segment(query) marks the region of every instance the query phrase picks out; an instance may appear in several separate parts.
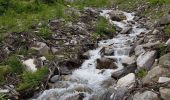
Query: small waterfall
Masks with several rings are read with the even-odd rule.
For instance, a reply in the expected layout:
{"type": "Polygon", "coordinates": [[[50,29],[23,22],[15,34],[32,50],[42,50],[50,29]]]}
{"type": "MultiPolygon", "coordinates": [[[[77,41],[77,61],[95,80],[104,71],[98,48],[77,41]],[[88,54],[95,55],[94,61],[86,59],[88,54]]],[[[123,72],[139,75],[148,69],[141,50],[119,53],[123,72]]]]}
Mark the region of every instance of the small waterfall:
{"type": "MultiPolygon", "coordinates": [[[[144,28],[137,28],[138,24],[138,23],[134,22],[136,23],[132,25],[132,30],[130,34],[119,34],[115,37],[113,39],[103,40],[98,43],[98,48],[94,50],[89,51],[90,55],[90,58],[84,62],[80,68],[74,71],[73,71],[72,75],[69,76],[69,80],[67,80],[67,82],[69,86],[65,88],[56,88],[47,90],[42,93],[37,99],[38,100],[67,100],[67,98],[74,96],[80,93],[82,93],[84,96],[84,100],[89,100],[89,98],[93,95],[97,94],[101,92],[105,89],[101,84],[106,80],[110,78],[111,78],[112,73],[120,70],[124,68],[124,67],[122,64],[122,58],[129,57],[130,52],[132,48],[132,46],[136,39],[136,36],[140,34],[141,32],[145,32],[147,30],[144,28]],[[106,56],[104,57],[117,59],[116,61],[116,65],[119,67],[116,69],[103,69],[105,70],[96,69],[96,60],[101,58],[100,50],[104,47],[108,47],[113,49],[114,51],[114,55],[108,56],[106,56]]],[[[114,21],[111,20],[108,14],[108,13],[112,11],[113,10],[103,10],[103,11],[100,15],[105,17],[105,18],[109,20],[109,22],[123,29],[127,27],[129,23],[128,22],[128,21],[132,21],[134,17],[135,17],[133,13],[130,13],[122,12],[126,15],[127,19],[120,22],[114,21]]]]}

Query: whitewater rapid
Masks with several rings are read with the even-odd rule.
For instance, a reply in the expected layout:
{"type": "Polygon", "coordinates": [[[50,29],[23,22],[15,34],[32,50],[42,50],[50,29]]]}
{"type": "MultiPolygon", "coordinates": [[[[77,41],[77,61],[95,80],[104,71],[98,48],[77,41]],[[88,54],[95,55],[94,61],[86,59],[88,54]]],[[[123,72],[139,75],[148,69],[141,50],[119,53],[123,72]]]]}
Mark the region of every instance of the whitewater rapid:
{"type": "MultiPolygon", "coordinates": [[[[83,93],[84,97],[84,100],[90,100],[88,99],[92,97],[91,96],[99,93],[108,88],[103,87],[102,84],[105,80],[107,80],[111,78],[112,73],[120,70],[124,68],[124,66],[122,64],[122,59],[127,59],[125,58],[129,57],[130,51],[132,47],[132,46],[136,40],[137,35],[138,35],[143,32],[144,32],[148,31],[144,28],[138,28],[139,25],[136,21],[133,25],[132,23],[132,29],[130,33],[131,34],[119,34],[115,37],[113,39],[103,40],[98,43],[98,48],[89,51],[90,57],[88,60],[84,61],[84,62],[80,68],[73,71],[72,76],[71,74],[67,80],[60,81],[63,83],[67,83],[68,85],[67,87],[55,88],[47,90],[46,90],[35,100],[65,100],[70,97],[76,95],[80,93],[83,93]],[[116,64],[119,67],[116,69],[106,69],[102,70],[100,69],[96,69],[96,60],[101,58],[101,52],[100,52],[103,47],[114,50],[114,54],[109,56],[106,56],[104,57],[117,59],[116,64]],[[84,88],[84,90],[82,91],[80,91],[76,88],[84,88]]],[[[109,14],[107,14],[113,10],[104,10],[99,14],[109,20],[110,23],[123,29],[126,29],[124,28],[129,27],[129,21],[133,21],[134,17],[134,13],[131,13],[123,12],[127,19],[120,22],[114,21],[111,20],[109,14]]]]}

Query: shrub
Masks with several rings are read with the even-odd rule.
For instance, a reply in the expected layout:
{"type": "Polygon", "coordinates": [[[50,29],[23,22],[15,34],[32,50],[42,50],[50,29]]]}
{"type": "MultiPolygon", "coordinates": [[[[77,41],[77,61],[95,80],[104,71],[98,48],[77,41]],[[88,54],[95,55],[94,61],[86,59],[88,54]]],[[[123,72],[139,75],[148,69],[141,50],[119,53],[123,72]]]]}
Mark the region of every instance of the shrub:
{"type": "Polygon", "coordinates": [[[11,69],[12,73],[21,74],[23,72],[24,68],[24,67],[18,58],[14,55],[14,56],[9,57],[6,62],[6,65],[10,65],[9,66],[11,69]]]}
{"type": "Polygon", "coordinates": [[[5,77],[9,72],[10,74],[10,67],[8,66],[0,66],[0,85],[2,85],[5,81],[5,77]]]}
{"type": "Polygon", "coordinates": [[[96,29],[96,33],[100,34],[100,35],[114,33],[115,31],[115,30],[114,26],[109,24],[108,20],[103,17],[100,17],[98,21],[97,20],[96,29]]]}
{"type": "Polygon", "coordinates": [[[21,82],[18,86],[18,90],[20,90],[18,91],[28,89],[32,89],[40,84],[44,78],[48,73],[48,68],[46,67],[44,67],[40,69],[35,72],[29,72],[25,71],[22,75],[22,81],[23,79],[22,84],[21,82]]]}
{"type": "Polygon", "coordinates": [[[170,25],[166,25],[168,26],[165,26],[164,31],[167,35],[169,38],[170,36],[170,25]]]}
{"type": "Polygon", "coordinates": [[[0,15],[3,15],[7,9],[8,9],[10,4],[10,0],[0,0],[0,15]]]}

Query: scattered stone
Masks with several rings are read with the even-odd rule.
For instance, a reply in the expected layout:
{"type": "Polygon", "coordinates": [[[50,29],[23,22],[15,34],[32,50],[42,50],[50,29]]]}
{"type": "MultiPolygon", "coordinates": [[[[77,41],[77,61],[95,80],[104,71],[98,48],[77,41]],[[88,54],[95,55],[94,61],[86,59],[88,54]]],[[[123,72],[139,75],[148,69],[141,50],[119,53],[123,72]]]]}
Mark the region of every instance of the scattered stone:
{"type": "Polygon", "coordinates": [[[86,96],[85,95],[84,93],[80,93],[72,96],[67,97],[65,100],[84,100],[82,99],[86,96]]]}
{"type": "Polygon", "coordinates": [[[142,79],[143,83],[146,84],[156,82],[158,81],[159,77],[170,77],[170,69],[159,66],[157,66],[155,67],[149,71],[147,75],[142,79]]]}
{"type": "Polygon", "coordinates": [[[131,73],[123,77],[118,80],[117,85],[119,87],[129,87],[133,86],[133,85],[135,82],[135,74],[133,73],[131,73]]]}
{"type": "Polygon", "coordinates": [[[110,17],[113,21],[117,21],[126,20],[126,17],[122,11],[115,10],[113,11],[112,11],[109,13],[110,17]]]}
{"type": "Polygon", "coordinates": [[[126,56],[127,57],[124,57],[121,59],[123,64],[130,65],[134,63],[135,63],[135,56],[130,57],[126,56]]]}
{"type": "Polygon", "coordinates": [[[169,100],[170,98],[170,88],[166,88],[160,87],[159,91],[161,95],[161,98],[164,100],[169,100]]]}
{"type": "Polygon", "coordinates": [[[133,100],[160,100],[160,99],[157,94],[151,91],[146,91],[142,93],[139,93],[139,92],[134,95],[133,100]]]}
{"type": "Polygon", "coordinates": [[[170,78],[166,77],[159,77],[158,83],[164,83],[170,81],[170,78]]]}
{"type": "Polygon", "coordinates": [[[31,46],[31,49],[36,50],[37,50],[40,55],[45,55],[49,53],[49,48],[45,43],[41,42],[36,42],[32,48],[31,46]]]}
{"type": "Polygon", "coordinates": [[[144,68],[149,70],[152,66],[156,58],[156,51],[149,51],[144,53],[143,53],[139,55],[137,59],[137,63],[138,69],[144,68]]]}

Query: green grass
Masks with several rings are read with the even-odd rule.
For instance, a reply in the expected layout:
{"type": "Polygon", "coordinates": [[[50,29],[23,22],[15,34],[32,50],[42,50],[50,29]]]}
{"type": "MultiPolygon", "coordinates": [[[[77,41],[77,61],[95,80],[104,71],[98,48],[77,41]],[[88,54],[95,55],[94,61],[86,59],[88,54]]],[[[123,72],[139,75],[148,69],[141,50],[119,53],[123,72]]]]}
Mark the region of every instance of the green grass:
{"type": "Polygon", "coordinates": [[[21,91],[27,89],[32,89],[40,84],[44,78],[48,73],[48,68],[46,67],[44,67],[40,69],[35,72],[29,72],[25,71],[22,75],[22,81],[23,79],[22,83],[19,84],[17,90],[21,91]]]}
{"type": "Polygon", "coordinates": [[[10,71],[11,70],[9,66],[0,66],[0,85],[4,84],[5,82],[5,77],[10,71]]]}
{"type": "Polygon", "coordinates": [[[115,32],[115,27],[114,26],[109,24],[108,20],[103,17],[99,17],[99,18],[96,24],[96,33],[100,35],[105,35],[103,34],[107,35],[105,34],[110,34],[115,32]]]}
{"type": "Polygon", "coordinates": [[[164,31],[167,35],[169,38],[170,36],[170,25],[166,25],[168,26],[165,26],[164,31]]]}
{"type": "Polygon", "coordinates": [[[7,65],[11,68],[11,72],[16,74],[20,74],[24,71],[24,67],[18,58],[14,55],[14,56],[9,57],[6,62],[6,66],[7,65]]]}
{"type": "Polygon", "coordinates": [[[142,78],[147,74],[147,70],[145,69],[140,69],[137,73],[137,77],[142,78]]]}
{"type": "Polygon", "coordinates": [[[111,0],[75,0],[71,5],[78,8],[83,9],[85,7],[101,7],[99,8],[104,7],[111,6],[111,0]]]}

